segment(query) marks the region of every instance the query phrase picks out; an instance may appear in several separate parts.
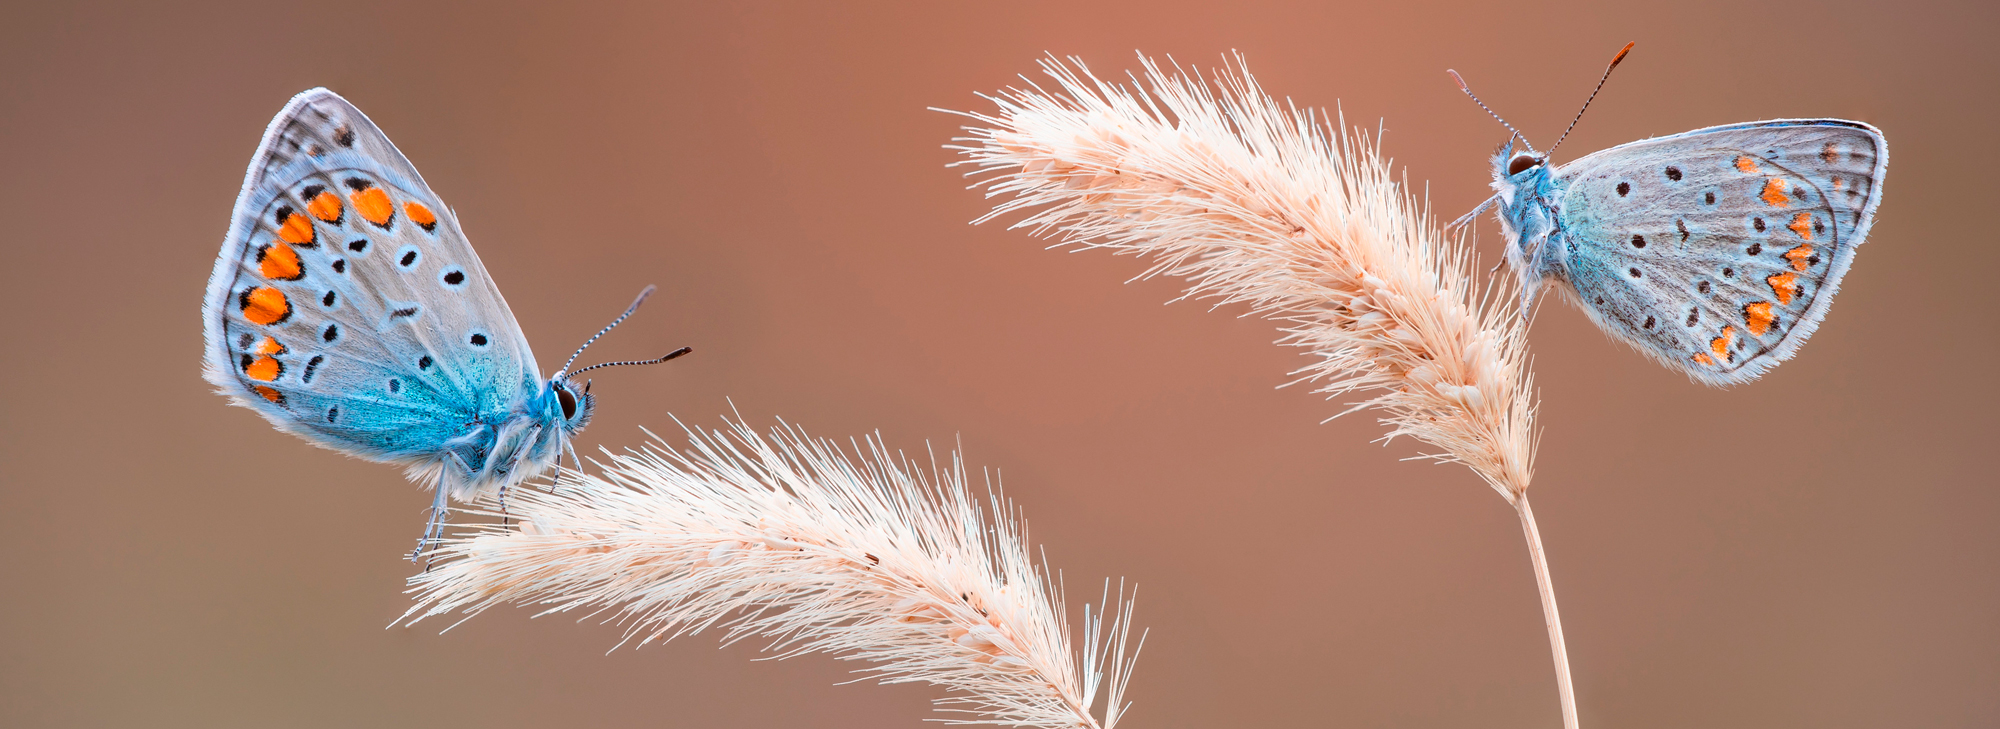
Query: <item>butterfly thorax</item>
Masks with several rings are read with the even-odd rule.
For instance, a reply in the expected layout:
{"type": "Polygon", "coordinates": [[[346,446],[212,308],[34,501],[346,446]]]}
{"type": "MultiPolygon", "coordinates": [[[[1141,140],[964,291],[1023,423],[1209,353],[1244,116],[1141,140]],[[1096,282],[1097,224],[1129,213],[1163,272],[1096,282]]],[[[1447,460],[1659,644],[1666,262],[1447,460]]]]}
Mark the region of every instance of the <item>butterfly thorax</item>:
{"type": "Polygon", "coordinates": [[[1501,147],[1494,157],[1493,186],[1498,195],[1500,219],[1507,242],[1506,255],[1511,268],[1520,275],[1523,307],[1531,303],[1541,282],[1550,278],[1564,280],[1564,265],[1568,252],[1563,244],[1560,210],[1556,207],[1560,198],[1559,183],[1550,173],[1545,159],[1538,155],[1516,151],[1511,141],[1501,147]]]}
{"type": "Polygon", "coordinates": [[[467,499],[477,493],[514,485],[540,474],[555,463],[568,441],[588,423],[595,401],[588,393],[578,393],[569,382],[551,379],[534,395],[523,399],[515,408],[504,412],[480,415],[466,425],[462,433],[447,441],[437,459],[411,469],[416,479],[443,477],[444,487],[456,498],[467,499]]]}

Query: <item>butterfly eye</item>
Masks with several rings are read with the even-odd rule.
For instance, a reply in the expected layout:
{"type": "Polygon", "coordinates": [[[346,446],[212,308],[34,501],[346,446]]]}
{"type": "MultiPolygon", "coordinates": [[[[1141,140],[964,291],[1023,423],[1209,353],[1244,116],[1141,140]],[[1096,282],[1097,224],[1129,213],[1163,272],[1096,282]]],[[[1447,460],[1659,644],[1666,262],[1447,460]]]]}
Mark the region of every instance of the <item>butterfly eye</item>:
{"type": "Polygon", "coordinates": [[[577,407],[577,398],[565,387],[556,387],[556,392],[565,420],[575,418],[577,407]]]}
{"type": "Polygon", "coordinates": [[[1542,163],[1541,159],[1532,155],[1522,155],[1514,158],[1510,163],[1508,171],[1509,176],[1516,175],[1542,163]]]}

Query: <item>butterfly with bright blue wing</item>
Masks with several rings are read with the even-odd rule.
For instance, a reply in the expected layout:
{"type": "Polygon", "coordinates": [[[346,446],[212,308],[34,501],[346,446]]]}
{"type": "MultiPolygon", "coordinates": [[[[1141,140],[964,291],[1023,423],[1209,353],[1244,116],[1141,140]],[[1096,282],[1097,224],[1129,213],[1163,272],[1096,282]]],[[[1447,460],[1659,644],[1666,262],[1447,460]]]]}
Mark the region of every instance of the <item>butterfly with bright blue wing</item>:
{"type": "MultiPolygon", "coordinates": [[[[352,105],[324,88],[296,95],[269,125],[247,173],[203,303],[206,378],[236,404],[255,410],[279,429],[340,453],[406,466],[410,478],[433,486],[431,516],[413,559],[441,536],[447,496],[463,501],[519,484],[552,466],[591,417],[595,398],[571,379],[596,367],[663,362],[691,351],[685,347],[655,361],[607,363],[570,372],[581,347],[555,376],[543,381],[520,327],[448,208],[383,133],[352,105]]],[[[625,320],[654,289],[650,287],[598,336],[625,320]]]]}
{"type": "MultiPolygon", "coordinates": [[[[1616,146],[1551,170],[1548,152],[1537,152],[1517,130],[1492,158],[1495,195],[1461,222],[1497,201],[1511,266],[1521,278],[1525,312],[1542,282],[1553,282],[1569,292],[1599,327],[1664,364],[1709,385],[1749,382],[1793,355],[1820,325],[1859,245],[1866,239],[1879,204],[1888,155],[1883,134],[1870,124],[1839,119],[1790,119],[1718,126],[1616,146]]],[[[1605,78],[1633,46],[1629,43],[1612,61],[1605,78]]]]}

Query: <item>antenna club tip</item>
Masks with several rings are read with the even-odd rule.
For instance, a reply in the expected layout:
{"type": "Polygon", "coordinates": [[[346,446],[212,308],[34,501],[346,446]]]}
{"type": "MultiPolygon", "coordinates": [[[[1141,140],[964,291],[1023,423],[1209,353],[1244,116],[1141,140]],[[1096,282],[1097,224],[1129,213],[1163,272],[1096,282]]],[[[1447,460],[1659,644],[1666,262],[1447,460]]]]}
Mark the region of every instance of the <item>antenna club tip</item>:
{"type": "Polygon", "coordinates": [[[1636,40],[1628,43],[1615,55],[1610,64],[1613,68],[1620,63],[1633,48],[1636,44],[1636,40]]]}
{"type": "Polygon", "coordinates": [[[1469,91],[1469,88],[1466,83],[1458,73],[1453,69],[1447,69],[1447,74],[1450,75],[1463,91],[1469,91]]]}

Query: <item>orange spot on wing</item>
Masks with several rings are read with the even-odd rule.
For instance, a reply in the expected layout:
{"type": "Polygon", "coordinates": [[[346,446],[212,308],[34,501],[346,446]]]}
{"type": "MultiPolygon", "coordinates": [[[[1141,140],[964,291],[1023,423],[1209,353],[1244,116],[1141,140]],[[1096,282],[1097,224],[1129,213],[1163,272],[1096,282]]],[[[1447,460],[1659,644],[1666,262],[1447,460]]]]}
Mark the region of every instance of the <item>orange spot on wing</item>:
{"type": "Polygon", "coordinates": [[[1728,347],[1732,342],[1735,332],[1735,326],[1726,324],[1721,331],[1719,336],[1711,341],[1710,350],[1717,359],[1728,355],[1728,347]]]}
{"type": "Polygon", "coordinates": [[[1775,317],[1772,312],[1773,306],[1771,302],[1757,302],[1744,306],[1747,328],[1755,335],[1760,336],[1764,335],[1775,321],[1775,317]]]}
{"type": "Polygon", "coordinates": [[[307,209],[315,217],[326,222],[337,223],[342,219],[342,205],[337,195],[330,191],[322,191],[307,203],[307,209]]]}
{"type": "Polygon", "coordinates": [[[436,218],[433,212],[426,206],[413,200],[405,204],[405,211],[411,221],[422,227],[427,231],[433,230],[436,223],[436,218]]]}
{"type": "Polygon", "coordinates": [[[357,211],[363,218],[376,225],[386,227],[394,217],[394,207],[387,194],[380,187],[370,187],[351,194],[351,199],[357,211]]]}
{"type": "Polygon", "coordinates": [[[261,355],[270,355],[283,354],[288,351],[286,347],[271,337],[267,336],[252,349],[252,352],[261,355]]]}
{"type": "Polygon", "coordinates": [[[1703,365],[1713,365],[1714,363],[1713,359],[1706,353],[1698,353],[1692,356],[1693,361],[1703,365]]]}
{"type": "Polygon", "coordinates": [[[1839,177],[1833,177],[1833,189],[1838,192],[1844,188],[1844,180],[1839,177]]]}
{"type": "Polygon", "coordinates": [[[1832,164],[1837,160],[1839,155],[1836,143],[1829,141],[1824,146],[1819,156],[1825,163],[1832,164]]]}
{"type": "Polygon", "coordinates": [[[1798,294],[1797,279],[1797,273],[1783,273],[1767,277],[1766,282],[1771,288],[1781,304],[1789,305],[1798,294]]]}
{"type": "Polygon", "coordinates": [[[302,277],[303,273],[299,258],[295,250],[284,242],[277,242],[259,249],[257,256],[260,272],[265,278],[277,280],[296,280],[302,277]]]}
{"type": "Polygon", "coordinates": [[[283,366],[278,360],[269,356],[265,356],[256,359],[244,368],[246,376],[259,381],[270,382],[275,380],[282,374],[283,366]]]}
{"type": "Polygon", "coordinates": [[[245,292],[238,299],[245,318],[254,323],[268,325],[279,323],[289,317],[291,310],[286,297],[276,287],[256,287],[245,292]]]}
{"type": "Polygon", "coordinates": [[[1813,253],[1813,247],[1809,244],[1802,244],[1784,253],[1783,257],[1791,262],[1795,270],[1802,271],[1808,269],[1809,259],[1813,253]]]}
{"type": "Polygon", "coordinates": [[[1805,240],[1811,240],[1813,236],[1812,229],[1812,217],[1810,213],[1797,213],[1787,227],[1791,230],[1805,240]]]}
{"type": "Polygon", "coordinates": [[[1747,155],[1740,155],[1735,159],[1734,163],[1737,170],[1744,173],[1755,173],[1759,171],[1755,158],[1747,155]]]}
{"type": "Polygon", "coordinates": [[[274,388],[262,385],[253,386],[253,390],[271,402],[276,404],[283,405],[285,401],[284,395],[274,388]]]}
{"type": "Polygon", "coordinates": [[[1785,193],[1785,185],[1783,181],[1776,177],[1768,179],[1764,188],[1760,195],[1761,199],[1767,204],[1779,207],[1787,207],[1791,199],[1785,193]]]}
{"type": "Polygon", "coordinates": [[[279,227],[278,232],[279,238],[288,243],[296,245],[309,246],[314,244],[316,237],[314,228],[308,218],[297,213],[290,213],[279,227]]]}

